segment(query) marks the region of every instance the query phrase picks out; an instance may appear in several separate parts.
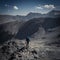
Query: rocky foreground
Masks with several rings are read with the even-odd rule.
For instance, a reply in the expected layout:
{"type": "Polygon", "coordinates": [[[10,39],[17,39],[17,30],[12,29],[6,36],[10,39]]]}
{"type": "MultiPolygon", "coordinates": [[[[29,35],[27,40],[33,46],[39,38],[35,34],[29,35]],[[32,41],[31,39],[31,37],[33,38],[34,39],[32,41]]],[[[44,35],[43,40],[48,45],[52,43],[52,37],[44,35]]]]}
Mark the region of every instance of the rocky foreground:
{"type": "Polygon", "coordinates": [[[45,45],[43,41],[39,41],[33,40],[35,41],[30,41],[30,44],[28,50],[25,48],[25,40],[18,40],[15,39],[8,41],[4,43],[4,44],[0,46],[0,60],[59,60],[60,58],[60,47],[53,46],[49,46],[45,45]]]}

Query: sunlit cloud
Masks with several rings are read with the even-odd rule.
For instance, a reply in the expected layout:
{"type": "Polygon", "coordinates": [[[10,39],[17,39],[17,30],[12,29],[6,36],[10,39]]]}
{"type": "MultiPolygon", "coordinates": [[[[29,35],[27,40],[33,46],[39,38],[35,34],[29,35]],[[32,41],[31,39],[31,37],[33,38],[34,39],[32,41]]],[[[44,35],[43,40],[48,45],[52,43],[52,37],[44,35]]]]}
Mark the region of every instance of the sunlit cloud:
{"type": "Polygon", "coordinates": [[[20,9],[16,6],[14,6],[12,7],[16,10],[20,9]]]}
{"type": "Polygon", "coordinates": [[[54,9],[55,7],[56,6],[50,4],[48,5],[36,6],[36,9],[54,9]]]}
{"type": "Polygon", "coordinates": [[[20,9],[16,6],[6,4],[3,6],[7,7],[12,8],[16,10],[20,9]]]}
{"type": "Polygon", "coordinates": [[[56,8],[55,5],[51,4],[47,4],[45,5],[41,5],[35,6],[35,10],[33,11],[39,12],[43,14],[45,14],[56,8]]]}
{"type": "Polygon", "coordinates": [[[45,5],[43,7],[48,9],[52,8],[50,9],[53,9],[56,7],[53,5],[45,5]]]}
{"type": "Polygon", "coordinates": [[[36,6],[36,9],[42,9],[44,8],[40,6],[36,6]]]}

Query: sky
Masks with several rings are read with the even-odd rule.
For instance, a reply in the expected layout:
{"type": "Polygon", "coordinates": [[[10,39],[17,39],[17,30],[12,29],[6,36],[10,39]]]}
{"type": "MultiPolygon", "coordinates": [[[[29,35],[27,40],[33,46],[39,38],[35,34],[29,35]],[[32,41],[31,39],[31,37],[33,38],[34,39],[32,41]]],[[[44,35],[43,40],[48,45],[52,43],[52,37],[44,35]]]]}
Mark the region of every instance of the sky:
{"type": "Polygon", "coordinates": [[[60,0],[0,0],[0,16],[1,14],[4,15],[26,15],[31,12],[38,13],[45,14],[52,10],[60,10],[60,0]]]}

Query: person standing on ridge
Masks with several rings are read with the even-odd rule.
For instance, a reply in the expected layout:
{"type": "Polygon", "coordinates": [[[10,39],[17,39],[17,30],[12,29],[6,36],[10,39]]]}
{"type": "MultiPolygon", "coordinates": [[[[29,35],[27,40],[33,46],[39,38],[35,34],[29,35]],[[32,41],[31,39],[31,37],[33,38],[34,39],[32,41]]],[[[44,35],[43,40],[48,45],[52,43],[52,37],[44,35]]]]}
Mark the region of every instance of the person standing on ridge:
{"type": "Polygon", "coordinates": [[[29,44],[30,40],[28,36],[26,38],[26,49],[30,48],[29,47],[29,44]]]}

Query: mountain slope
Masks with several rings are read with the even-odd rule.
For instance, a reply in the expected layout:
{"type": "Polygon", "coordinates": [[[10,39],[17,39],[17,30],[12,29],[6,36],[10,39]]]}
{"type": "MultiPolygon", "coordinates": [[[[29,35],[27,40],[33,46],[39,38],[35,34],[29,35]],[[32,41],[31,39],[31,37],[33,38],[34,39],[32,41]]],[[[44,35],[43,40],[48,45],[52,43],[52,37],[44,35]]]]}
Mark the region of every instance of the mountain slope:
{"type": "Polygon", "coordinates": [[[40,27],[44,28],[44,29],[47,33],[48,29],[50,29],[60,26],[60,18],[35,18],[33,19],[32,19],[24,23],[24,24],[19,30],[16,36],[17,38],[22,39],[27,37],[25,36],[30,36],[39,30],[40,27]]]}
{"type": "Polygon", "coordinates": [[[0,43],[2,43],[7,40],[9,40],[16,35],[19,29],[24,23],[24,22],[17,21],[13,21],[11,22],[0,24],[0,43]]]}

